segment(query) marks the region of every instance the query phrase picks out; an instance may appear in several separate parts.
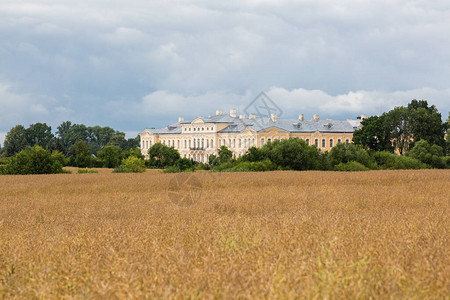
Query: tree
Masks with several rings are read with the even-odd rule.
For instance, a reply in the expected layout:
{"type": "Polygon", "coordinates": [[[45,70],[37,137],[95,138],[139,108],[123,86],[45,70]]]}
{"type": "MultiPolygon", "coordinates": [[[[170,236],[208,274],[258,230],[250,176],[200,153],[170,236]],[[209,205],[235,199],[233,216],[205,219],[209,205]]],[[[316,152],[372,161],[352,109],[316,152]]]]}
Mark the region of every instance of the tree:
{"type": "Polygon", "coordinates": [[[427,100],[414,100],[409,103],[407,107],[400,106],[395,108],[379,117],[370,117],[362,122],[363,128],[355,131],[353,141],[356,144],[362,145],[372,150],[379,151],[387,150],[392,152],[396,151],[402,155],[411,149],[415,143],[423,139],[427,140],[431,145],[435,144],[445,148],[444,134],[449,127],[449,123],[443,123],[441,115],[434,105],[428,106],[427,100]]]}
{"type": "Polygon", "coordinates": [[[51,144],[53,139],[54,139],[54,135],[52,134],[51,127],[49,126],[45,123],[34,123],[36,124],[31,124],[25,131],[27,142],[30,146],[38,145],[44,148],[45,149],[50,149],[51,144]]]}
{"type": "Polygon", "coordinates": [[[72,147],[69,151],[69,152],[72,156],[72,165],[78,167],[83,168],[88,167],[92,167],[93,162],[90,149],[88,145],[85,141],[76,141],[72,147]]]}
{"type": "Polygon", "coordinates": [[[21,151],[25,149],[28,145],[26,135],[26,131],[23,125],[17,125],[11,129],[7,134],[5,138],[4,145],[4,152],[6,157],[12,156],[21,151]]]}
{"type": "Polygon", "coordinates": [[[218,150],[218,155],[220,164],[221,163],[223,163],[231,161],[233,154],[231,150],[230,150],[225,146],[221,146],[218,150]]]}
{"type": "Polygon", "coordinates": [[[167,146],[160,143],[156,143],[150,148],[148,152],[150,165],[154,167],[161,168],[172,166],[176,163],[175,162],[181,158],[179,153],[176,149],[167,146]]]}
{"type": "Polygon", "coordinates": [[[62,173],[62,165],[56,156],[52,156],[51,152],[42,148],[42,147],[36,145],[31,148],[26,149],[21,151],[14,156],[8,159],[7,163],[2,172],[5,174],[18,174],[22,175],[31,174],[47,174],[62,173]]]}
{"type": "Polygon", "coordinates": [[[288,169],[297,170],[318,170],[322,169],[321,161],[319,151],[315,146],[308,146],[305,141],[297,138],[292,138],[290,139],[268,143],[263,146],[262,150],[266,152],[270,160],[278,166],[288,169]]]}
{"type": "Polygon", "coordinates": [[[444,158],[444,153],[442,147],[436,145],[431,145],[425,140],[423,139],[416,143],[412,150],[407,153],[409,157],[420,160],[420,161],[433,167],[434,168],[446,168],[446,161],[444,158]]]}
{"type": "Polygon", "coordinates": [[[385,123],[386,121],[386,115],[384,114],[381,116],[372,116],[366,119],[361,122],[362,128],[355,131],[353,135],[353,143],[357,145],[361,145],[366,148],[375,151],[388,151],[393,152],[393,147],[390,138],[390,133],[385,123]]]}
{"type": "Polygon", "coordinates": [[[413,99],[408,105],[409,116],[410,122],[409,126],[415,143],[423,139],[428,141],[432,145],[437,145],[443,147],[445,146],[445,142],[444,138],[446,131],[448,128],[448,124],[442,122],[442,116],[434,105],[428,106],[427,100],[417,100],[413,99]]]}
{"type": "Polygon", "coordinates": [[[328,159],[329,166],[332,170],[336,168],[337,165],[343,164],[347,164],[351,162],[357,162],[370,169],[376,169],[376,163],[374,159],[370,156],[368,152],[361,148],[353,144],[338,144],[331,149],[327,156],[327,161],[328,159]]]}
{"type": "Polygon", "coordinates": [[[109,168],[115,168],[121,164],[122,154],[122,150],[120,147],[112,145],[108,145],[98,152],[98,157],[103,161],[104,165],[104,167],[109,168]]]}

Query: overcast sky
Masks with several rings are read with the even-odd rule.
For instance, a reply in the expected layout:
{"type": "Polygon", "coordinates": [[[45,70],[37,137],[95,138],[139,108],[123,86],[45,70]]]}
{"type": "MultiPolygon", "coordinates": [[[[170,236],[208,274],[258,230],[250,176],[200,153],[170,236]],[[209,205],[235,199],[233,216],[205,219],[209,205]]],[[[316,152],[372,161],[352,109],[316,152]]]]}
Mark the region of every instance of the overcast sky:
{"type": "Polygon", "coordinates": [[[426,99],[437,106],[446,120],[450,106],[450,0],[423,1],[369,0],[340,1],[310,0],[302,1],[264,0],[215,1],[83,0],[0,0],[0,143],[6,131],[16,124],[27,126],[36,122],[46,122],[55,129],[64,120],[91,125],[109,126],[133,135],[145,128],[165,126],[183,116],[187,119],[214,114],[217,108],[225,112],[234,107],[241,111],[263,90],[283,110],[283,117],[294,117],[303,112],[308,119],[317,112],[323,118],[354,118],[361,114],[378,114],[399,105],[405,105],[412,99],[426,99]]]}

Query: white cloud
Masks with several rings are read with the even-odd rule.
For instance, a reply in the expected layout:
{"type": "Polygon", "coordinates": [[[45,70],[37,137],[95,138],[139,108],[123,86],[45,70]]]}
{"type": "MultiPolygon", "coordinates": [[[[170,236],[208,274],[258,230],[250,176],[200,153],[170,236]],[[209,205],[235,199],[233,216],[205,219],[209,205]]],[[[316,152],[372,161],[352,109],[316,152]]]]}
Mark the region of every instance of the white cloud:
{"type": "MultiPolygon", "coordinates": [[[[405,106],[413,99],[428,100],[429,105],[436,105],[446,119],[447,113],[441,109],[446,106],[450,95],[450,90],[439,90],[427,88],[412,90],[388,92],[374,91],[357,91],[344,94],[332,95],[320,90],[293,89],[289,90],[283,88],[273,87],[265,94],[282,110],[282,117],[295,117],[302,112],[308,118],[312,118],[313,114],[319,114],[324,118],[330,117],[338,119],[355,118],[361,114],[374,115],[389,111],[396,106],[405,106]]],[[[140,101],[128,107],[127,111],[121,110],[118,114],[132,115],[149,120],[162,117],[166,123],[156,122],[151,124],[147,121],[146,126],[163,126],[176,121],[178,116],[183,116],[187,119],[192,119],[200,115],[204,116],[213,115],[217,109],[222,109],[225,114],[232,108],[238,108],[239,113],[244,113],[244,110],[257,94],[249,91],[241,95],[227,92],[217,93],[211,93],[189,96],[184,96],[166,91],[157,91],[146,96],[140,101]]],[[[116,103],[110,110],[115,112],[120,107],[124,107],[124,103],[116,103]]]]}
{"type": "Polygon", "coordinates": [[[278,101],[285,112],[317,113],[337,116],[386,111],[394,105],[405,104],[413,98],[426,98],[444,112],[450,110],[448,95],[450,72],[450,5],[448,1],[369,0],[355,1],[307,0],[301,1],[275,0],[188,1],[50,0],[40,1],[22,0],[3,3],[0,7],[0,71],[21,88],[0,89],[15,105],[9,104],[11,114],[0,113],[10,123],[76,116],[101,124],[113,122],[118,129],[131,130],[148,124],[148,118],[137,120],[132,115],[167,117],[177,115],[212,114],[216,108],[238,107],[243,108],[262,90],[278,101]],[[129,111],[127,119],[119,115],[122,110],[129,111]],[[64,95],[70,95],[70,104],[64,95]]]}

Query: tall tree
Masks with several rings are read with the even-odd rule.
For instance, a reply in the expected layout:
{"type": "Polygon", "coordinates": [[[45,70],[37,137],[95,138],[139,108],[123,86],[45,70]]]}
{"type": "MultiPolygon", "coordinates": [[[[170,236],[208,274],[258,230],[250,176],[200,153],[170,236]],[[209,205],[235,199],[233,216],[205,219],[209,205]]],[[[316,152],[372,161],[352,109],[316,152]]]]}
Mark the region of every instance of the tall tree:
{"type": "Polygon", "coordinates": [[[49,126],[45,123],[37,123],[30,125],[30,127],[26,129],[26,135],[27,141],[30,146],[38,145],[45,149],[49,149],[54,138],[54,136],[51,130],[51,127],[49,126]]]}
{"type": "Polygon", "coordinates": [[[390,133],[386,125],[386,115],[384,114],[381,116],[372,116],[368,118],[363,120],[361,123],[363,127],[355,131],[353,135],[353,143],[364,146],[366,148],[376,151],[388,151],[393,152],[393,147],[390,138],[390,133]]]}
{"type": "Polygon", "coordinates": [[[7,134],[5,138],[4,145],[4,155],[7,156],[12,156],[19,152],[23,150],[28,146],[26,133],[26,129],[21,125],[17,125],[11,129],[7,134]]]}

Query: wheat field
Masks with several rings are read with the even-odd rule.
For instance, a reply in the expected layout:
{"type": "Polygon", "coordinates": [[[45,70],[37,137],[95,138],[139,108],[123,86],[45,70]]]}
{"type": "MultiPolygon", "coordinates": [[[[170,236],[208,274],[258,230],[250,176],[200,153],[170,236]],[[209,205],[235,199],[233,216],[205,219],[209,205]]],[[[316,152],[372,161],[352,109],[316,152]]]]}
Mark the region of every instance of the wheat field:
{"type": "Polygon", "coordinates": [[[50,299],[62,298],[91,299],[155,298],[196,299],[262,298],[273,299],[450,299],[450,223],[449,219],[450,171],[441,170],[356,172],[352,173],[314,172],[220,173],[197,172],[186,180],[178,174],[162,174],[158,171],[148,171],[142,174],[111,174],[111,170],[99,169],[99,174],[72,174],[0,177],[0,299],[21,298],[50,299]]]}

